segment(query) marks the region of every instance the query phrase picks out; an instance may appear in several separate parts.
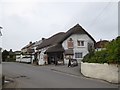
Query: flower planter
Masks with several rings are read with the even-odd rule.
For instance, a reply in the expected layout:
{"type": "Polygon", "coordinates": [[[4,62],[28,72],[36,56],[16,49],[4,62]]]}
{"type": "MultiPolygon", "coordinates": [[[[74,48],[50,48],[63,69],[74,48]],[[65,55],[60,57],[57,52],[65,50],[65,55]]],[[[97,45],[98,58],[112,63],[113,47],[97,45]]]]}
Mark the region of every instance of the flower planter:
{"type": "Polygon", "coordinates": [[[115,83],[120,83],[120,78],[118,76],[120,75],[119,68],[118,70],[119,66],[120,65],[114,64],[109,64],[105,63],[105,64],[92,63],[88,63],[84,62],[86,63],[81,62],[81,72],[84,76],[88,77],[95,78],[108,81],[108,82],[115,83]]]}

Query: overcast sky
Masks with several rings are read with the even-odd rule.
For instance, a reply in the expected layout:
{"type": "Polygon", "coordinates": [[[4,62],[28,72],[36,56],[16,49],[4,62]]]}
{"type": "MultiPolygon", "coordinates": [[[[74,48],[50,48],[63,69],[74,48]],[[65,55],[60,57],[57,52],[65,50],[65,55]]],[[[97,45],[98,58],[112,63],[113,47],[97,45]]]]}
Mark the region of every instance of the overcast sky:
{"type": "Polygon", "coordinates": [[[78,0],[70,0],[65,2],[62,0],[63,1],[58,0],[58,2],[56,1],[51,1],[44,0],[44,2],[39,0],[1,0],[0,5],[0,16],[1,14],[0,20],[0,24],[3,28],[2,33],[3,33],[2,40],[2,45],[3,49],[7,49],[7,50],[11,49],[15,50],[19,50],[31,41],[37,41],[41,39],[42,37],[47,38],[58,32],[65,32],[78,23],[97,41],[101,39],[105,39],[110,40],[116,38],[118,35],[118,2],[111,2],[117,0],[107,0],[103,2],[98,2],[93,1],[89,2],[85,0],[87,2],[78,2],[78,0]]]}

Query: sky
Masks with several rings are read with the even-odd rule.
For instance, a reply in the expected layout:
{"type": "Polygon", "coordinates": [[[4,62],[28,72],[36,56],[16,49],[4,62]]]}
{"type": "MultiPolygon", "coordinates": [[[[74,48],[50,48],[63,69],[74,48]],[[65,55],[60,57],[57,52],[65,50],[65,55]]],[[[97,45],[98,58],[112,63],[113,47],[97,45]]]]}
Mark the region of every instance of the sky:
{"type": "Polygon", "coordinates": [[[111,40],[117,37],[118,35],[118,1],[116,0],[66,0],[39,0],[1,0],[0,3],[0,26],[2,26],[3,27],[2,32],[3,36],[1,37],[0,44],[1,45],[3,49],[7,49],[8,50],[13,49],[13,51],[17,50],[21,50],[21,48],[28,44],[30,41],[34,42],[40,40],[42,39],[40,38],[48,38],[53,35],[59,32],[65,32],[77,24],[81,25],[96,41],[99,41],[100,39],[111,40]]]}

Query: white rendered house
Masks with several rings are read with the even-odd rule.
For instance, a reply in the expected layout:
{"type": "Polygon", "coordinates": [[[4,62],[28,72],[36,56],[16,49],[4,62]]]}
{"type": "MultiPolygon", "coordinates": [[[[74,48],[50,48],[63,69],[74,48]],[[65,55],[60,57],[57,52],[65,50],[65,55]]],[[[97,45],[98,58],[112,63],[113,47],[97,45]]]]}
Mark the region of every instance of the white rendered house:
{"type": "Polygon", "coordinates": [[[42,61],[47,61],[48,64],[54,63],[55,65],[56,61],[63,60],[64,64],[68,64],[68,59],[77,59],[78,63],[80,63],[80,62],[87,53],[89,53],[89,48],[90,48],[94,49],[95,45],[95,41],[91,35],[87,32],[78,24],[77,24],[66,32],[61,32],[56,34],[49,38],[45,40],[38,46],[37,50],[40,50],[39,57],[38,59],[40,64],[40,61],[43,65],[42,61]]]}

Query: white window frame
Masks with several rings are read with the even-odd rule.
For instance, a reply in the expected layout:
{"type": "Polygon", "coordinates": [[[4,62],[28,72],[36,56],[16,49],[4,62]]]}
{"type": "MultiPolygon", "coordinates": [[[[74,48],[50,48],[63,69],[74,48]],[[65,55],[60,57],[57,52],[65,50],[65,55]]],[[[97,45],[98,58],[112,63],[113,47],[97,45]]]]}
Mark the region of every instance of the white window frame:
{"type": "Polygon", "coordinates": [[[81,40],[77,40],[77,47],[85,47],[85,40],[81,40]],[[80,45],[78,45],[78,41],[80,42],[80,45]],[[81,45],[81,42],[83,41],[83,45],[81,45]]]}
{"type": "Polygon", "coordinates": [[[83,58],[83,52],[75,52],[75,57],[76,59],[83,58]],[[76,56],[76,54],[82,54],[80,56],[76,56]]]}

